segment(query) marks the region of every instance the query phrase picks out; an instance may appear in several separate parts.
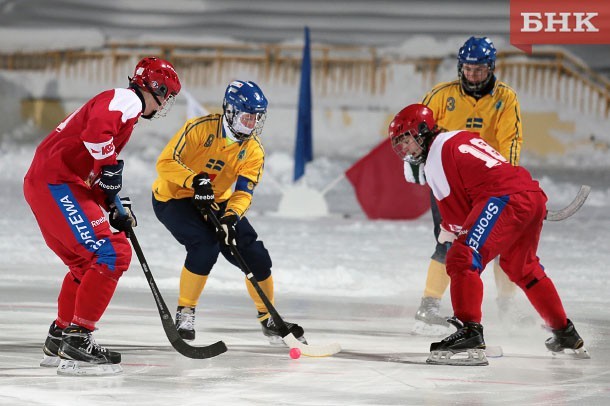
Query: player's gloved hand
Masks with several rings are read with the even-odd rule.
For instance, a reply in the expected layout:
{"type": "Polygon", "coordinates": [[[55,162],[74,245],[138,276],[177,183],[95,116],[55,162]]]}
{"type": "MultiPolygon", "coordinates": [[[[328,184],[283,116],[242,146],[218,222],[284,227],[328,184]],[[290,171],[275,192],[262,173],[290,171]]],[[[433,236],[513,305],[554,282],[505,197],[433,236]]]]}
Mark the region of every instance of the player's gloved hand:
{"type": "Polygon", "coordinates": [[[409,162],[404,162],[404,175],[407,182],[416,184],[425,185],[426,181],[424,173],[424,162],[418,165],[407,163],[409,162]]]}
{"type": "Polygon", "coordinates": [[[201,211],[208,211],[211,207],[214,202],[214,194],[212,186],[212,182],[209,177],[207,173],[200,173],[193,178],[192,188],[194,189],[194,193],[192,201],[196,208],[201,211]]]}
{"type": "Polygon", "coordinates": [[[120,200],[123,207],[124,207],[126,214],[122,215],[114,203],[110,203],[109,221],[110,225],[115,229],[119,231],[123,231],[127,232],[128,228],[132,228],[137,226],[137,220],[135,215],[132,210],[132,205],[131,201],[129,197],[122,197],[120,200]]]}
{"type": "Polygon", "coordinates": [[[220,228],[216,232],[216,236],[219,242],[226,245],[236,245],[236,225],[239,220],[239,216],[231,211],[227,211],[219,220],[220,224],[220,228]]]}
{"type": "Polygon", "coordinates": [[[443,244],[447,243],[452,244],[455,239],[457,238],[457,234],[453,232],[448,230],[441,224],[440,227],[440,232],[437,240],[438,240],[439,243],[443,244]]]}
{"type": "Polygon", "coordinates": [[[122,187],[122,174],[124,163],[122,160],[118,160],[116,165],[106,165],[102,167],[98,183],[98,187],[105,193],[107,197],[107,201],[112,202],[114,198],[120,191],[122,187]]]}

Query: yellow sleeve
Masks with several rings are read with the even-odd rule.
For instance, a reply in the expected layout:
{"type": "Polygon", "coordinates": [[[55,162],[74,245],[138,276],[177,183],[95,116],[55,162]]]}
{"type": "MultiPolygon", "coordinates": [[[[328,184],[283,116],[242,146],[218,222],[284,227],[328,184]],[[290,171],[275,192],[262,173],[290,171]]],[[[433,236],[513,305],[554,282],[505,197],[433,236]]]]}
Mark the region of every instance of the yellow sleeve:
{"type": "Polygon", "coordinates": [[[183,157],[187,155],[191,149],[197,148],[198,131],[191,129],[192,121],[187,121],[183,127],[175,134],[160,154],[156,165],[156,169],[160,178],[184,188],[190,188],[196,172],[184,163],[183,157]]]}
{"type": "Polygon", "coordinates": [[[522,125],[520,107],[517,97],[513,90],[509,88],[503,89],[508,92],[508,97],[506,98],[505,105],[497,120],[496,129],[496,135],[499,147],[499,151],[512,165],[517,166],[519,165],[520,154],[523,140],[522,135],[522,125]]]}
{"type": "Polygon", "coordinates": [[[242,218],[251,205],[254,189],[259,182],[262,176],[264,165],[264,151],[258,139],[254,139],[248,142],[254,142],[258,148],[252,148],[253,156],[239,168],[235,185],[235,189],[228,201],[226,211],[232,211],[242,218]]]}
{"type": "Polygon", "coordinates": [[[448,96],[452,96],[457,83],[456,82],[444,82],[434,86],[430,92],[426,94],[421,103],[428,107],[433,111],[435,120],[441,127],[446,115],[447,101],[448,96]]]}

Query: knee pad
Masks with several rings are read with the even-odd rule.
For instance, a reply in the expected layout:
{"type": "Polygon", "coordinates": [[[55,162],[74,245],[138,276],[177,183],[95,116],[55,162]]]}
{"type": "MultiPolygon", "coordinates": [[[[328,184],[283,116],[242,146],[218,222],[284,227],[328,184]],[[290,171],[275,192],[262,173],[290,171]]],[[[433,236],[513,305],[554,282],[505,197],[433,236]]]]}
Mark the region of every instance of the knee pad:
{"type": "Polygon", "coordinates": [[[99,248],[96,253],[97,259],[93,267],[96,268],[105,275],[117,281],[129,267],[132,256],[132,250],[129,242],[123,233],[116,233],[107,238],[106,243],[99,248]]]}
{"type": "Polygon", "coordinates": [[[256,241],[247,247],[242,254],[253,274],[257,280],[266,280],[271,274],[272,261],[269,254],[262,241],[256,241]]]}
{"type": "MultiPolygon", "coordinates": [[[[246,246],[238,246],[238,250],[254,276],[258,281],[267,279],[271,274],[272,261],[269,254],[262,241],[256,241],[246,246]]],[[[239,267],[239,264],[233,256],[229,248],[226,245],[222,250],[223,255],[232,265],[239,267]]]]}
{"type": "Polygon", "coordinates": [[[211,270],[216,262],[218,257],[219,251],[215,246],[212,246],[199,244],[195,246],[187,246],[187,254],[184,265],[191,273],[202,276],[206,276],[210,274],[211,270]]]}
{"type": "Polygon", "coordinates": [[[485,266],[482,262],[481,255],[463,243],[456,241],[448,252],[447,256],[446,267],[447,273],[450,277],[457,272],[471,271],[481,273],[485,266]]]}

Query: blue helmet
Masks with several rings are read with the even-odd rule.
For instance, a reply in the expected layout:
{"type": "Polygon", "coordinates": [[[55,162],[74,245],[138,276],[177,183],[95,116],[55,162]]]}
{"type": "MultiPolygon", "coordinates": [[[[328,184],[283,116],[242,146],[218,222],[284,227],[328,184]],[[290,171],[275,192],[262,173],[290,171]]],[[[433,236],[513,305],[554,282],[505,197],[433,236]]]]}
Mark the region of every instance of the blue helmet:
{"type": "Polygon", "coordinates": [[[475,91],[480,90],[488,84],[492,77],[495,68],[496,54],[496,50],[491,40],[486,37],[470,37],[458,51],[458,75],[464,88],[470,91],[475,91]],[[463,74],[462,68],[464,64],[481,65],[486,64],[489,68],[489,73],[486,79],[480,82],[476,83],[471,82],[466,79],[463,74]]]}
{"type": "Polygon", "coordinates": [[[265,121],[268,102],[262,91],[258,85],[251,81],[247,81],[235,80],[230,83],[226,89],[223,104],[223,111],[229,128],[237,140],[241,141],[250,138],[255,134],[260,135],[265,121]]]}

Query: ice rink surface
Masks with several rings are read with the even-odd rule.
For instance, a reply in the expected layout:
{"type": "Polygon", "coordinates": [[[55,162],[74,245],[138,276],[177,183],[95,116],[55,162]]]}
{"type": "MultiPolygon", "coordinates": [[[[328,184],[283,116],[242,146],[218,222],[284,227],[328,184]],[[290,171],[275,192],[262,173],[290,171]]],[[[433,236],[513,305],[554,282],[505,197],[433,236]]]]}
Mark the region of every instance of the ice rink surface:
{"type": "MultiPolygon", "coordinates": [[[[12,197],[0,198],[10,215],[3,217],[1,255],[9,260],[0,263],[0,405],[200,405],[205,404],[274,405],[610,405],[610,339],[608,275],[610,229],[605,190],[597,187],[581,211],[570,220],[545,225],[539,253],[592,357],[588,360],[555,359],[544,349],[544,340],[551,335],[541,328],[541,320],[525,325],[505,324],[498,319],[492,271],[482,273],[486,288],[483,321],[487,345],[502,346],[505,356],[490,359],[487,367],[426,366],[429,344],[437,338],[412,335],[413,315],[419,304],[432,240],[428,215],[414,221],[369,221],[359,216],[343,217],[334,215],[321,219],[286,219],[254,210],[250,217],[272,254],[276,284],[276,306],[284,318],[302,325],[311,344],[339,342],[344,350],[333,357],[290,359],[287,348],[269,346],[262,334],[240,272],[221,258],[208,282],[197,311],[197,345],[224,340],[229,352],[208,360],[190,360],[175,352],[165,337],[152,297],[135,256],[130,271],[121,279],[117,293],[94,334],[98,342],[122,353],[124,373],[110,377],[66,377],[38,366],[47,329],[55,314],[55,301],[64,270],[44,245],[29,212],[12,197]]],[[[179,271],[183,257],[181,249],[154,219],[143,191],[140,202],[138,237],[170,310],[175,308],[179,271]]],[[[577,191],[578,184],[542,181],[555,207],[564,206],[577,191]]],[[[518,310],[533,315],[521,292],[517,294],[518,310]]],[[[442,311],[450,315],[448,295],[443,301],[442,311]]]]}
{"type": "MultiPolygon", "coordinates": [[[[53,312],[55,289],[40,287],[2,288],[0,307],[2,336],[0,343],[0,405],[61,405],[72,404],[95,405],[192,405],[215,404],[254,405],[282,404],[291,405],[563,405],[607,405],[610,398],[609,342],[610,330],[606,320],[573,312],[578,328],[587,342],[592,360],[557,360],[545,352],[542,342],[549,334],[536,326],[509,332],[500,323],[487,323],[487,344],[501,345],[506,353],[502,358],[490,358],[488,367],[431,366],[425,364],[430,338],[410,335],[414,307],[379,299],[362,300],[310,297],[298,300],[283,299],[278,306],[284,314],[304,325],[310,344],[338,341],[344,350],[334,357],[290,359],[287,348],[267,345],[245,295],[219,295],[208,291],[201,305],[205,309],[198,314],[196,344],[207,344],[220,339],[226,341],[228,352],[210,360],[190,360],[176,353],[167,342],[149,292],[139,289],[119,292],[96,333],[97,341],[122,353],[124,373],[110,377],[58,377],[55,370],[39,367],[42,343],[53,312]]],[[[581,305],[594,305],[585,299],[581,305]]]]}

